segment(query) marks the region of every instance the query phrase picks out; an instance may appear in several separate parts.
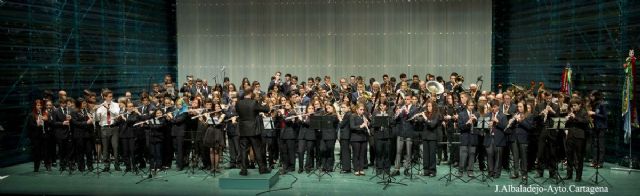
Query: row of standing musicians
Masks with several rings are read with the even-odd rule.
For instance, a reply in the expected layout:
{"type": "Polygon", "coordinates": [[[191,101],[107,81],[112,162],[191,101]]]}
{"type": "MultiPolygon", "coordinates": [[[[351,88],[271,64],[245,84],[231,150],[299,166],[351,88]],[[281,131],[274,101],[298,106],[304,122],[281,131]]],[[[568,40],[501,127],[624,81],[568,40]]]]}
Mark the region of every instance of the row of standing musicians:
{"type": "MultiPolygon", "coordinates": [[[[575,167],[577,181],[581,180],[585,138],[589,116],[607,115],[603,107],[597,106],[596,112],[588,111],[579,98],[572,99],[569,112],[562,114],[557,103],[551,102],[551,95],[542,93],[540,101],[529,102],[521,100],[507,106],[494,100],[480,107],[487,107],[486,111],[477,112],[475,102],[467,98],[465,104],[453,102],[453,96],[449,96],[446,104],[440,106],[434,102],[427,102],[423,105],[412,105],[411,96],[407,95],[397,103],[381,101],[373,112],[369,112],[372,102],[351,106],[348,101],[343,104],[330,104],[314,103],[304,108],[287,100],[278,104],[283,108],[275,109],[265,115],[271,122],[263,132],[264,150],[258,151],[269,155],[266,162],[273,167],[279,160],[283,171],[295,171],[295,159],[298,158],[298,172],[309,171],[316,167],[329,172],[334,168],[334,147],[337,140],[340,145],[340,163],[342,172],[364,175],[363,171],[367,166],[367,149],[378,173],[385,171],[398,176],[400,168],[404,165],[406,175],[410,169],[415,144],[422,145],[423,175],[436,176],[436,153],[439,160],[446,159],[448,146],[451,153],[451,162],[458,162],[458,175],[473,176],[473,166],[476,158],[482,165],[487,158],[489,177],[499,177],[510,152],[513,165],[511,178],[527,178],[530,151],[536,151],[535,157],[538,168],[537,177],[542,176],[542,168],[549,168],[550,178],[557,174],[557,147],[562,137],[569,164],[566,178],[571,178],[575,167]],[[333,116],[333,128],[322,130],[310,129],[310,118],[318,115],[333,116]],[[551,118],[561,116],[566,119],[566,128],[564,133],[548,129],[552,124],[551,118]],[[372,126],[371,122],[374,116],[389,116],[392,122],[387,125],[372,126]],[[489,116],[487,129],[477,129],[478,119],[489,116]],[[527,148],[533,140],[538,144],[535,150],[527,148]],[[452,145],[445,145],[447,140],[459,140],[452,145]]],[[[238,136],[236,132],[236,116],[232,100],[228,107],[209,100],[191,102],[193,110],[180,99],[170,106],[171,102],[154,107],[143,99],[137,108],[132,102],[110,104],[112,94],[103,94],[105,102],[99,105],[82,100],[65,100],[57,110],[49,106],[50,102],[36,101],[29,125],[29,133],[34,149],[34,172],[38,170],[42,160],[49,171],[58,145],[61,169],[93,170],[94,151],[97,159],[106,162],[103,171],[109,171],[111,154],[115,160],[115,169],[119,170],[119,162],[124,162],[127,171],[145,167],[145,160],[149,162],[151,169],[169,168],[174,155],[179,170],[186,166],[185,149],[193,149],[202,161],[203,167],[219,172],[223,148],[230,148],[230,169],[238,166],[240,158],[238,136]],[[96,143],[101,144],[102,149],[93,149],[96,143]],[[53,142],[54,154],[50,148],[53,142]]]]}

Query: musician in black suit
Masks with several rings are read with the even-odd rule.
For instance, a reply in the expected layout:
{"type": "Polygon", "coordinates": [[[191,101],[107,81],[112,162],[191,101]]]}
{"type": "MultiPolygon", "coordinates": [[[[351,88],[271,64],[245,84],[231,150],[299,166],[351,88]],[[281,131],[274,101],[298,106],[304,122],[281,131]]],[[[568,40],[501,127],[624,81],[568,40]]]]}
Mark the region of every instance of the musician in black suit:
{"type": "MultiPolygon", "coordinates": [[[[149,157],[149,149],[147,149],[146,140],[146,136],[145,131],[140,131],[135,132],[135,155],[134,153],[135,164],[139,164],[137,168],[145,168],[146,166],[145,157],[149,157]]],[[[141,121],[147,120],[151,118],[152,113],[156,108],[150,103],[150,99],[147,93],[143,93],[144,96],[141,96],[140,105],[136,109],[139,114],[138,120],[141,121]]]]}
{"type": "Polygon", "coordinates": [[[326,104],[324,112],[326,116],[330,117],[330,121],[332,126],[330,128],[321,130],[321,137],[319,147],[321,163],[323,171],[329,172],[333,172],[333,165],[335,161],[335,157],[334,153],[335,145],[337,137],[337,129],[339,121],[333,105],[326,104]]]}
{"type": "Polygon", "coordinates": [[[567,176],[563,179],[572,179],[573,175],[572,175],[575,169],[576,176],[575,181],[580,182],[581,180],[583,168],[585,133],[588,128],[588,115],[586,110],[583,106],[583,101],[579,98],[575,98],[571,100],[571,111],[566,118],[567,120],[565,125],[567,134],[566,148],[567,154],[567,176]]]}
{"type": "Polygon", "coordinates": [[[500,108],[498,100],[492,100],[490,103],[491,108],[489,133],[485,135],[484,142],[484,147],[486,148],[488,163],[488,169],[490,177],[499,178],[501,173],[502,167],[502,157],[503,149],[506,145],[507,141],[504,131],[507,127],[508,121],[507,116],[500,112],[500,108]]]}
{"type": "MultiPolygon", "coordinates": [[[[246,93],[243,99],[238,101],[235,107],[238,117],[238,131],[240,139],[241,155],[240,154],[242,161],[240,175],[244,176],[248,175],[248,170],[247,172],[249,145],[253,147],[259,167],[259,173],[263,174],[271,172],[267,169],[266,165],[261,137],[261,131],[258,124],[257,118],[260,112],[268,112],[269,108],[259,104],[254,98],[255,93],[246,93]]],[[[254,92],[251,87],[245,88],[245,92],[254,92]]]]}
{"type": "Polygon", "coordinates": [[[339,125],[339,132],[340,154],[340,163],[342,167],[341,173],[347,173],[351,172],[352,166],[350,161],[352,152],[350,146],[350,139],[351,135],[350,126],[350,120],[352,113],[351,109],[349,108],[348,103],[343,103],[340,107],[340,114],[338,115],[340,120],[339,125]]]}
{"type": "Polygon", "coordinates": [[[58,145],[58,154],[60,161],[60,171],[65,171],[67,167],[70,167],[69,163],[71,159],[72,153],[71,132],[71,109],[69,105],[69,101],[73,106],[74,102],[66,100],[60,100],[60,107],[52,114],[53,120],[53,125],[56,144],[58,145]]]}
{"type": "Polygon", "coordinates": [[[359,103],[355,115],[350,115],[350,126],[351,136],[350,140],[353,151],[353,155],[352,159],[355,172],[353,173],[357,176],[361,176],[365,175],[363,170],[366,164],[366,158],[367,140],[367,136],[369,133],[369,121],[365,115],[365,106],[359,103]]]}
{"type": "Polygon", "coordinates": [[[149,161],[151,171],[155,172],[162,169],[162,158],[163,154],[162,152],[163,144],[163,140],[165,140],[165,133],[167,124],[165,118],[161,118],[165,115],[164,114],[161,109],[157,109],[152,113],[152,117],[144,123],[144,128],[148,129],[148,133],[147,142],[149,145],[150,154],[152,155],[152,160],[149,161]]]}
{"type": "Polygon", "coordinates": [[[404,174],[408,175],[410,169],[412,146],[412,139],[415,135],[415,129],[412,123],[408,120],[419,112],[418,107],[412,104],[412,96],[407,94],[404,99],[404,104],[401,108],[400,106],[395,113],[394,119],[397,125],[397,136],[396,149],[395,166],[395,170],[391,175],[398,175],[400,169],[402,158],[402,154],[403,148],[406,144],[406,154],[404,162],[404,168],[405,166],[404,174]]]}
{"type": "Polygon", "coordinates": [[[39,166],[44,159],[46,171],[51,171],[51,160],[47,158],[47,150],[46,150],[48,141],[47,138],[50,133],[50,124],[49,115],[44,108],[44,101],[40,100],[35,100],[32,110],[27,121],[27,133],[29,138],[31,142],[32,150],[32,154],[34,165],[34,172],[39,172],[39,166]]]}
{"type": "Polygon", "coordinates": [[[422,139],[423,151],[422,157],[423,159],[423,174],[421,175],[434,177],[436,174],[436,159],[437,137],[438,131],[441,131],[442,127],[442,117],[437,107],[435,102],[430,101],[426,103],[424,112],[418,113],[418,116],[415,118],[418,124],[422,125],[420,130],[418,132],[419,137],[422,139]]]}
{"type": "Polygon", "coordinates": [[[558,140],[556,131],[549,130],[547,126],[551,126],[552,121],[551,118],[559,115],[559,109],[558,105],[551,102],[552,97],[550,93],[545,92],[541,94],[542,102],[538,103],[534,109],[532,115],[535,115],[536,129],[539,134],[537,140],[537,145],[536,160],[538,164],[536,179],[537,178],[543,177],[543,172],[545,165],[549,170],[550,177],[553,177],[557,175],[557,166],[556,161],[558,161],[556,155],[556,141],[558,140]]]}
{"type": "Polygon", "coordinates": [[[187,106],[183,99],[178,99],[175,103],[175,110],[167,115],[167,123],[171,130],[170,134],[172,139],[173,147],[175,155],[177,171],[181,171],[184,167],[184,150],[183,148],[185,132],[188,115],[187,110],[187,106]]]}
{"type": "Polygon", "coordinates": [[[282,163],[283,173],[295,171],[296,143],[298,135],[299,127],[299,118],[296,117],[296,113],[292,106],[291,101],[286,101],[284,104],[284,109],[279,111],[282,117],[279,122],[281,130],[280,138],[281,140],[280,145],[281,161],[282,163]]]}
{"type": "Polygon", "coordinates": [[[314,148],[314,144],[316,139],[316,131],[310,127],[310,116],[315,113],[315,108],[313,105],[309,105],[306,109],[304,116],[299,116],[300,124],[298,139],[298,150],[299,168],[298,173],[302,173],[304,169],[308,173],[312,171],[313,166],[313,162],[312,149],[314,148]],[[305,155],[306,153],[306,161],[304,161],[305,155]]]}
{"type": "Polygon", "coordinates": [[[512,117],[513,122],[510,121],[510,127],[504,131],[508,134],[508,141],[511,147],[511,151],[513,155],[513,168],[511,168],[512,172],[510,178],[513,179],[517,178],[521,175],[524,180],[528,178],[527,174],[528,172],[527,161],[528,139],[529,132],[533,131],[534,127],[534,121],[533,117],[528,110],[527,104],[523,101],[522,101],[517,104],[517,108],[516,113],[513,118],[512,117]]]}
{"type": "MultiPolygon", "coordinates": [[[[389,169],[391,165],[390,157],[391,141],[389,141],[393,138],[393,134],[391,132],[391,127],[388,125],[381,125],[383,126],[373,127],[374,133],[375,143],[375,151],[378,153],[375,159],[376,174],[379,174],[383,172],[390,173],[389,169]]],[[[373,116],[390,116],[391,112],[388,107],[386,101],[382,101],[375,110],[373,116]]]]}
{"type": "Polygon", "coordinates": [[[475,159],[476,146],[478,145],[478,135],[474,129],[477,124],[477,117],[479,114],[474,112],[475,107],[476,103],[472,100],[467,100],[466,105],[466,109],[458,114],[458,128],[460,132],[460,158],[459,171],[456,176],[462,176],[463,171],[468,171],[467,175],[470,177],[474,177],[473,171],[473,167],[475,159]]]}
{"type": "Polygon", "coordinates": [[[231,121],[230,123],[226,123],[227,127],[226,128],[227,137],[229,150],[229,164],[228,168],[235,168],[239,167],[240,161],[240,148],[238,131],[237,114],[235,105],[237,104],[238,99],[238,95],[235,91],[229,93],[229,104],[225,114],[231,121]]]}
{"type": "Polygon", "coordinates": [[[78,98],[75,104],[78,109],[70,114],[72,117],[71,122],[73,126],[74,155],[79,171],[83,172],[86,166],[89,170],[93,170],[93,153],[94,143],[93,136],[94,124],[95,122],[88,110],[87,103],[83,98],[78,98]]]}
{"type": "Polygon", "coordinates": [[[128,101],[126,104],[126,112],[120,116],[117,120],[119,124],[119,137],[122,147],[122,158],[124,159],[125,167],[125,171],[127,172],[131,171],[134,162],[135,138],[138,127],[134,127],[133,124],[139,120],[139,116],[133,103],[128,101]]]}

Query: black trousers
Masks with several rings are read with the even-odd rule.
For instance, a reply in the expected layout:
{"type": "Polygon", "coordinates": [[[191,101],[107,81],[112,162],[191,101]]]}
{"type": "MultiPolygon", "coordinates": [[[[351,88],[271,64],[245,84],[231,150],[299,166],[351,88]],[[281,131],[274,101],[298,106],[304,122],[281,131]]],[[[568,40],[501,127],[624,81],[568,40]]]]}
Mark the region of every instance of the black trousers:
{"type": "Polygon", "coordinates": [[[367,157],[369,161],[368,163],[372,165],[373,165],[376,159],[377,159],[378,153],[376,149],[375,142],[376,140],[373,135],[370,135],[366,138],[368,138],[369,150],[369,156],[367,157]]]}
{"type": "Polygon", "coordinates": [[[280,155],[281,159],[282,166],[285,171],[294,171],[295,169],[296,152],[296,140],[294,139],[282,139],[280,142],[280,148],[279,148],[281,156],[280,155]]]}
{"type": "Polygon", "coordinates": [[[210,154],[210,148],[204,145],[202,140],[196,140],[193,146],[194,151],[196,154],[196,155],[200,157],[201,162],[204,168],[209,168],[211,167],[210,154]]]}
{"type": "Polygon", "coordinates": [[[120,138],[120,140],[122,148],[122,158],[124,161],[125,165],[127,169],[131,169],[134,162],[135,146],[135,138],[131,137],[132,138],[120,138]]]}
{"type": "Polygon", "coordinates": [[[483,144],[485,139],[489,139],[489,137],[485,137],[484,135],[480,135],[478,138],[478,144],[479,144],[476,149],[476,157],[478,161],[479,167],[480,170],[484,170],[486,166],[485,163],[485,158],[487,155],[486,149],[483,144]]]}
{"type": "Polygon", "coordinates": [[[422,141],[423,149],[423,156],[422,154],[423,162],[423,169],[425,173],[436,173],[436,150],[437,146],[436,144],[436,140],[424,140],[422,141]]]}
{"type": "Polygon", "coordinates": [[[335,144],[336,140],[320,140],[320,146],[319,144],[320,151],[321,167],[325,170],[332,170],[335,162],[335,154],[334,156],[335,144]]]}
{"type": "Polygon", "coordinates": [[[303,167],[307,170],[311,170],[313,167],[313,153],[312,149],[314,148],[314,140],[298,140],[298,157],[299,165],[298,163],[299,168],[303,168],[303,167]],[[305,159],[305,153],[306,155],[306,162],[305,159]]]}
{"type": "MultiPolygon", "coordinates": [[[[495,145],[492,141],[492,144],[486,147],[488,167],[489,174],[494,174],[498,176],[500,176],[502,168],[502,159],[503,147],[495,146],[495,145]]],[[[484,139],[488,139],[490,138],[486,138],[484,139]]]]}
{"type": "Polygon", "coordinates": [[[42,137],[32,137],[34,138],[30,138],[31,142],[32,156],[34,163],[34,171],[38,171],[41,163],[44,159],[45,165],[49,165],[51,163],[51,159],[46,158],[48,153],[47,148],[47,139],[42,137]]]}
{"type": "Polygon", "coordinates": [[[184,153],[184,148],[183,150],[184,144],[184,136],[173,136],[173,147],[176,161],[176,165],[178,169],[180,169],[184,167],[184,158],[185,160],[184,153]]]}
{"type": "Polygon", "coordinates": [[[162,142],[152,142],[154,143],[150,143],[150,148],[149,146],[150,152],[150,153],[152,156],[152,161],[150,161],[150,169],[160,169],[162,168],[163,154],[163,149],[162,151],[163,146],[164,146],[162,142]]]}
{"type": "Polygon", "coordinates": [[[138,165],[138,168],[143,168],[146,164],[145,158],[146,159],[148,159],[149,155],[149,151],[148,146],[146,143],[146,136],[144,132],[136,135],[134,155],[135,162],[134,163],[138,165]]]}
{"type": "Polygon", "coordinates": [[[542,175],[545,167],[549,169],[549,174],[552,176],[556,174],[557,169],[557,165],[556,146],[556,141],[552,138],[546,137],[538,138],[538,149],[537,156],[538,166],[537,171],[538,169],[538,174],[542,175]]]}
{"type": "Polygon", "coordinates": [[[353,151],[353,155],[352,160],[355,172],[356,171],[363,171],[366,164],[366,155],[367,145],[368,145],[366,141],[352,141],[351,144],[353,151]]]}
{"type": "Polygon", "coordinates": [[[267,162],[269,165],[276,164],[276,163],[279,158],[279,152],[278,139],[277,135],[274,137],[264,137],[263,140],[265,144],[266,148],[267,156],[267,162]]]}
{"type": "Polygon", "coordinates": [[[255,157],[260,169],[266,169],[266,162],[264,156],[264,151],[261,136],[240,136],[239,139],[241,151],[240,157],[241,155],[241,165],[240,167],[242,171],[247,171],[248,161],[249,150],[251,146],[252,147],[254,151],[255,157]]]}
{"type": "Polygon", "coordinates": [[[448,149],[446,144],[443,143],[449,142],[448,141],[448,139],[445,135],[444,137],[443,135],[442,140],[438,141],[436,151],[437,159],[441,161],[447,161],[449,157],[448,154],[448,149]]]}
{"type": "Polygon", "coordinates": [[[518,171],[520,176],[527,176],[528,170],[528,158],[527,156],[528,144],[524,143],[520,143],[516,141],[515,141],[511,143],[511,151],[513,155],[513,168],[511,168],[512,174],[514,176],[518,176],[518,171]]]}
{"type": "Polygon", "coordinates": [[[537,135],[531,135],[531,133],[528,137],[528,142],[526,158],[527,156],[527,171],[535,170],[537,165],[536,164],[538,148],[538,144],[539,136],[537,135]]]}
{"type": "Polygon", "coordinates": [[[229,166],[232,167],[239,167],[241,159],[240,158],[241,151],[240,146],[239,137],[238,135],[230,136],[228,134],[228,144],[230,160],[229,166]]]}
{"type": "Polygon", "coordinates": [[[80,170],[84,170],[86,168],[93,168],[93,153],[95,148],[94,143],[95,140],[92,138],[74,138],[74,149],[75,147],[74,153],[75,151],[74,157],[76,161],[77,165],[80,170]]]}
{"type": "Polygon", "coordinates": [[[575,169],[576,174],[576,178],[581,178],[582,176],[583,169],[584,151],[584,145],[585,139],[573,138],[568,138],[567,141],[567,159],[568,157],[567,166],[567,175],[570,177],[575,169]]]}
{"type": "Polygon", "coordinates": [[[72,145],[72,141],[68,138],[56,138],[56,143],[58,147],[58,154],[60,162],[60,167],[62,168],[69,167],[70,162],[72,158],[73,151],[72,145]]]}
{"type": "Polygon", "coordinates": [[[460,146],[460,158],[459,171],[461,172],[466,170],[469,171],[473,171],[473,167],[475,160],[476,146],[460,146]]]}
{"type": "Polygon", "coordinates": [[[593,129],[592,138],[593,139],[592,144],[592,162],[598,164],[603,164],[604,160],[605,150],[606,146],[605,145],[605,135],[606,129],[593,129]]]}
{"type": "Polygon", "coordinates": [[[339,140],[340,146],[340,162],[343,171],[349,171],[352,169],[351,160],[351,147],[349,139],[341,139],[339,140]]]}
{"type": "Polygon", "coordinates": [[[376,169],[385,171],[389,170],[391,166],[390,156],[391,148],[390,150],[391,145],[390,138],[376,138],[375,145],[376,154],[376,158],[375,163],[376,169]]]}

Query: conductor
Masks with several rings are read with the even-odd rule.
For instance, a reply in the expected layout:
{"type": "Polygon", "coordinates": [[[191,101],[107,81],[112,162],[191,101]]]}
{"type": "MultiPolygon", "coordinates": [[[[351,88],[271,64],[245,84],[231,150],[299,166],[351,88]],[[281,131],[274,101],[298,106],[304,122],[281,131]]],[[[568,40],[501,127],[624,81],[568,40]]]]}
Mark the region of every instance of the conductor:
{"type": "MultiPolygon", "coordinates": [[[[238,101],[235,107],[238,117],[239,139],[241,151],[241,170],[239,175],[245,176],[248,175],[247,166],[247,162],[249,149],[249,145],[252,145],[259,167],[259,173],[261,174],[270,173],[270,170],[266,167],[266,163],[264,157],[264,146],[261,139],[261,133],[262,129],[260,125],[261,121],[257,121],[260,112],[268,112],[269,108],[258,103],[258,101],[254,100],[255,93],[245,93],[244,99],[238,101]]],[[[244,90],[244,92],[253,92],[253,88],[249,87],[244,90]]]]}

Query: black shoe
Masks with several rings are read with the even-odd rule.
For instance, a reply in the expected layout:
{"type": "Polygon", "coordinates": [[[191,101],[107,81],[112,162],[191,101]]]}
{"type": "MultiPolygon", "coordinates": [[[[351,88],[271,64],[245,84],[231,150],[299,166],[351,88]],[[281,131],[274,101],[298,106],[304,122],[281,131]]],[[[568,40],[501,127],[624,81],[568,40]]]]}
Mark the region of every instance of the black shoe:
{"type": "Polygon", "coordinates": [[[410,174],[409,169],[405,169],[403,173],[406,177],[407,176],[410,174]]]}
{"type": "Polygon", "coordinates": [[[511,174],[510,179],[516,179],[520,177],[517,175],[512,175],[511,174]]]}
{"type": "Polygon", "coordinates": [[[576,177],[575,180],[575,182],[581,182],[581,177],[576,177]]]}
{"type": "Polygon", "coordinates": [[[399,170],[395,170],[389,174],[392,176],[396,176],[400,175],[400,174],[399,170]]]}
{"type": "Polygon", "coordinates": [[[109,172],[110,170],[110,168],[109,167],[105,167],[102,171],[103,172],[109,172]]]}
{"type": "Polygon", "coordinates": [[[351,173],[351,171],[349,170],[342,170],[341,173],[351,173]]]}
{"type": "Polygon", "coordinates": [[[435,177],[436,175],[436,173],[435,172],[431,172],[429,175],[429,177],[435,177]]]}
{"type": "Polygon", "coordinates": [[[299,169],[298,172],[298,174],[300,174],[304,172],[304,170],[303,169],[299,169]]]}
{"type": "Polygon", "coordinates": [[[118,166],[116,166],[115,169],[115,171],[121,171],[121,168],[118,166]]]}
{"type": "MultiPolygon", "coordinates": [[[[569,175],[563,178],[564,180],[568,180],[572,179],[572,175],[569,175]]],[[[577,179],[576,178],[576,180],[577,180],[577,179]]]]}
{"type": "Polygon", "coordinates": [[[239,175],[243,176],[247,176],[248,175],[248,171],[246,170],[241,170],[239,173],[239,175]]]}
{"type": "Polygon", "coordinates": [[[472,178],[475,177],[473,173],[474,172],[469,171],[467,175],[467,176],[472,178]]]}

